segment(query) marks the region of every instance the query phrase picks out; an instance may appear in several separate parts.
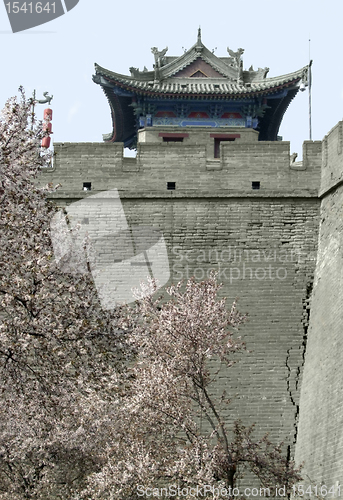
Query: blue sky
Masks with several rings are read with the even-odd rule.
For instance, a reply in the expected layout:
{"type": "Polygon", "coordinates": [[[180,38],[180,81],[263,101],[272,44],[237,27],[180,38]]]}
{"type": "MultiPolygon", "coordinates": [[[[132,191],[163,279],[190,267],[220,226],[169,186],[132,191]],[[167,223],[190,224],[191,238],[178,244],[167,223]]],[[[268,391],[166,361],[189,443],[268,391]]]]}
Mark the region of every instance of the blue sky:
{"type": "MultiPolygon", "coordinates": [[[[102,134],[111,132],[111,121],[108,103],[100,88],[91,81],[95,62],[113,71],[129,75],[129,66],[152,69],[154,58],[150,47],[157,46],[160,50],[168,45],[168,55],[178,56],[195,43],[199,24],[202,29],[202,39],[205,45],[219,56],[227,56],[226,46],[235,50],[239,47],[246,49],[243,58],[244,68],[270,67],[269,76],[283,75],[307,65],[309,57],[309,38],[311,38],[311,57],[313,61],[312,112],[313,140],[321,140],[342,117],[343,99],[343,70],[341,61],[343,4],[342,0],[328,1],[290,0],[281,3],[269,0],[234,2],[217,0],[217,2],[176,0],[172,2],[135,0],[127,2],[80,0],[70,12],[51,22],[23,32],[12,34],[4,5],[0,7],[1,78],[0,93],[1,108],[7,98],[17,93],[18,86],[23,85],[29,97],[35,88],[39,99],[45,90],[54,96],[51,106],[53,110],[53,140],[59,142],[102,142],[102,134]]],[[[298,94],[286,113],[279,134],[291,142],[291,153],[295,151],[301,156],[302,142],[309,139],[308,118],[308,91],[298,94]]],[[[37,107],[38,117],[42,117],[44,106],[37,107]]]]}

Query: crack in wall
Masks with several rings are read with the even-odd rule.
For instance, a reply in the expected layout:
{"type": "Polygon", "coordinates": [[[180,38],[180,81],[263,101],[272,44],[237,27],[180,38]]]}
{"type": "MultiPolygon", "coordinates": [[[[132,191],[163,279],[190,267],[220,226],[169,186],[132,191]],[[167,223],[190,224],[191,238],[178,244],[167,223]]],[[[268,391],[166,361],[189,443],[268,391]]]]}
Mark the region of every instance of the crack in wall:
{"type": "MultiPolygon", "coordinates": [[[[294,388],[296,393],[300,388],[300,383],[302,371],[305,363],[305,358],[307,346],[308,332],[310,313],[310,305],[313,286],[313,279],[307,283],[306,290],[306,297],[303,301],[303,317],[302,321],[303,327],[303,335],[301,344],[298,348],[302,350],[301,355],[302,359],[301,364],[296,367],[294,388]]],[[[293,395],[293,392],[291,388],[291,381],[292,369],[289,362],[292,348],[288,348],[285,364],[288,372],[286,381],[288,394],[291,402],[295,410],[294,419],[294,426],[293,445],[296,445],[298,434],[298,424],[300,408],[299,404],[297,404],[296,399],[293,395]]]]}
{"type": "Polygon", "coordinates": [[[303,300],[303,328],[304,332],[302,346],[303,346],[302,351],[302,367],[304,366],[308,335],[308,330],[310,318],[311,300],[313,288],[313,276],[311,280],[307,283],[306,294],[306,299],[303,300]]]}
{"type": "MultiPolygon", "coordinates": [[[[291,348],[287,350],[286,362],[285,362],[288,373],[286,382],[287,384],[287,391],[289,395],[291,402],[295,409],[294,424],[294,430],[293,443],[291,444],[296,444],[298,429],[299,406],[296,402],[292,394],[291,385],[291,372],[292,372],[291,368],[289,364],[289,360],[290,356],[291,348]]],[[[297,387],[298,378],[300,374],[300,371],[298,366],[297,370],[295,387],[297,387]]]]}

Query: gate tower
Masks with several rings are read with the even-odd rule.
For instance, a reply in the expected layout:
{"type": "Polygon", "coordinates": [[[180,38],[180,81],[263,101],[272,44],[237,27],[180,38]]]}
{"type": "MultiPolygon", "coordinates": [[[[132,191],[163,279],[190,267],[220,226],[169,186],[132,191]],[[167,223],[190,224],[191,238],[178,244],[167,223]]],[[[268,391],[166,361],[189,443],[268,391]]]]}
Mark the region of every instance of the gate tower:
{"type": "Polygon", "coordinates": [[[242,56],[245,49],[239,48],[236,52],[227,47],[227,57],[218,57],[204,46],[201,40],[201,32],[199,27],[197,42],[187,51],[179,57],[167,56],[168,47],[160,51],[155,46],[151,50],[154,55],[155,63],[152,71],[130,67],[131,76],[115,73],[95,64],[95,74],[92,80],[101,86],[108,100],[111,109],[113,126],[112,132],[104,136],[104,141],[123,142],[125,147],[136,147],[138,130],[147,127],[178,127],[237,128],[249,128],[258,132],[258,139],[262,141],[276,141],[278,132],[284,114],[288,106],[300,88],[304,89],[308,79],[308,66],[289,74],[277,77],[267,78],[269,68],[259,68],[255,71],[251,65],[248,71],[243,70],[242,56]]]}

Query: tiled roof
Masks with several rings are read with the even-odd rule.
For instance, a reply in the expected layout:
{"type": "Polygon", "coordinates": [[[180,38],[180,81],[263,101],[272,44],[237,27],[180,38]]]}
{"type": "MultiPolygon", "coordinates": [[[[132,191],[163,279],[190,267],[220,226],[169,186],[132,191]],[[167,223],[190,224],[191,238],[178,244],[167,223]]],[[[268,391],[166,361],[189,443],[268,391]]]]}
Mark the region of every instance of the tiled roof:
{"type": "Polygon", "coordinates": [[[172,76],[181,70],[187,67],[199,57],[222,75],[231,79],[237,77],[238,69],[227,64],[228,58],[219,58],[205,47],[202,42],[197,42],[193,47],[180,56],[174,59],[168,64],[160,68],[160,72],[162,79],[164,79],[172,76]]]}
{"type": "MultiPolygon", "coordinates": [[[[121,74],[115,73],[95,64],[95,68],[96,74],[95,81],[101,85],[110,82],[124,89],[138,93],[154,95],[168,95],[172,94],[183,95],[192,95],[225,96],[233,98],[238,98],[251,97],[254,95],[264,95],[276,92],[284,88],[289,87],[296,86],[300,80],[307,81],[307,66],[295,72],[276,77],[268,78],[248,84],[239,83],[228,78],[184,78],[170,77],[158,82],[152,80],[143,80],[121,74]]],[[[153,72],[147,72],[146,76],[153,76],[153,72]]]]}
{"type": "Polygon", "coordinates": [[[137,133],[139,107],[134,109],[135,102],[134,96],[138,96],[141,103],[152,100],[161,101],[167,100],[180,101],[184,99],[191,101],[209,101],[214,102],[223,101],[222,104],[242,109],[246,106],[252,106],[252,111],[258,118],[259,140],[276,141],[282,118],[289,104],[298,92],[301,83],[308,85],[308,65],[295,72],[280,76],[267,78],[268,68],[243,70],[242,55],[244,51],[241,47],[235,51],[227,48],[230,57],[218,57],[204,46],[201,40],[201,33],[199,28],[197,43],[179,57],[166,56],[167,47],[160,51],[155,47],[151,48],[155,61],[153,71],[130,68],[131,76],[119,74],[95,64],[94,82],[101,86],[110,104],[113,124],[112,133],[105,139],[115,142],[121,141],[130,145],[137,133]]]}

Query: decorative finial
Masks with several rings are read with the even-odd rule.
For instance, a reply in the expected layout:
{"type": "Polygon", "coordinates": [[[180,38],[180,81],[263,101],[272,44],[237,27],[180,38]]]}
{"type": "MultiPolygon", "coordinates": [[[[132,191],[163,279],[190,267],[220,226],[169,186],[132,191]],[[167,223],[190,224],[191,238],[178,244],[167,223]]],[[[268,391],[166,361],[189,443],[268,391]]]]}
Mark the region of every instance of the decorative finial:
{"type": "Polygon", "coordinates": [[[234,65],[239,68],[241,68],[243,64],[242,60],[242,56],[244,52],[244,49],[240,48],[238,48],[236,52],[227,47],[227,50],[229,54],[233,60],[234,65]]]}
{"type": "Polygon", "coordinates": [[[161,51],[159,51],[157,47],[153,47],[152,46],[151,51],[154,55],[155,61],[155,69],[160,68],[164,65],[166,61],[165,56],[168,50],[168,47],[167,47],[161,51]]]}
{"type": "Polygon", "coordinates": [[[53,100],[53,95],[51,96],[48,95],[48,92],[43,92],[43,96],[46,98],[41,100],[36,100],[37,103],[42,104],[48,103],[48,105],[50,105],[52,98],[53,100]]]}
{"type": "Polygon", "coordinates": [[[197,43],[199,44],[203,43],[201,41],[201,27],[199,26],[198,30],[198,34],[197,43]]]}

